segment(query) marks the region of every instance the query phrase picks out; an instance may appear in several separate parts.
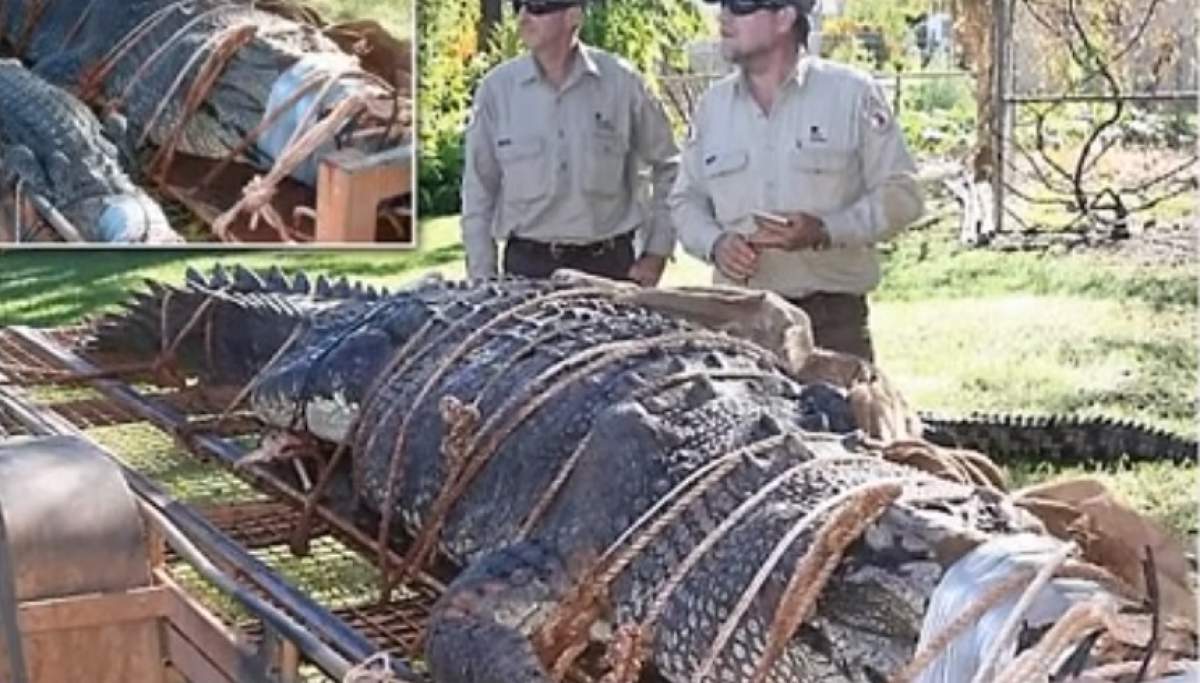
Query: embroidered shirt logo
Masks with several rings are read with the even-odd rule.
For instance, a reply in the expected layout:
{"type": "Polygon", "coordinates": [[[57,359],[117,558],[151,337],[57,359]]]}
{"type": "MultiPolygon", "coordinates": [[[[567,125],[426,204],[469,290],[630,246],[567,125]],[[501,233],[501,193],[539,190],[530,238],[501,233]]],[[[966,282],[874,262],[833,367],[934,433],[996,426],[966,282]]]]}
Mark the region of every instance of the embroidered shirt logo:
{"type": "Polygon", "coordinates": [[[888,106],[885,102],[875,95],[868,96],[864,110],[865,119],[871,130],[877,133],[881,134],[889,130],[892,124],[893,119],[888,106]]]}
{"type": "Polygon", "coordinates": [[[814,125],[810,127],[809,134],[809,138],[810,142],[821,144],[829,142],[819,126],[814,125]]]}
{"type": "Polygon", "coordinates": [[[601,112],[595,112],[595,122],[598,129],[608,132],[615,132],[616,130],[615,124],[610,120],[606,119],[601,112]]]}

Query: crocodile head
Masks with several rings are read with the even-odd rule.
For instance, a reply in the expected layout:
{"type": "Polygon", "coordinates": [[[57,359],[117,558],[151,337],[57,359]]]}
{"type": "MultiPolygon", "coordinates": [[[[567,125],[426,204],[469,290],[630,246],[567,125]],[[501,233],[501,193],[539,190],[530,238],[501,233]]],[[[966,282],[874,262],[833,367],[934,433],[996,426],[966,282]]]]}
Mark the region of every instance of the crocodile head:
{"type": "Polygon", "coordinates": [[[171,227],[161,207],[143,190],[134,184],[117,165],[115,154],[91,155],[90,163],[75,164],[60,150],[38,158],[28,147],[17,145],[3,149],[1,166],[6,169],[7,181],[24,180],[26,190],[44,199],[46,203],[38,209],[49,222],[60,217],[77,230],[87,242],[125,243],[180,244],[184,241],[171,227]],[[59,216],[46,216],[50,212],[56,212],[59,216]]]}

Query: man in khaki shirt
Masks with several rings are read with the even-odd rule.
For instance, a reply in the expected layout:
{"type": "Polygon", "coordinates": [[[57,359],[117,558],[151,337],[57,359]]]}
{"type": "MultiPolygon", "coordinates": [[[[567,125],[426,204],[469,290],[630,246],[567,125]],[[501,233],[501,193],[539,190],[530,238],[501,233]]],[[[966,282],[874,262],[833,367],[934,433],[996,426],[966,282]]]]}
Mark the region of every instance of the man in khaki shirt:
{"type": "Polygon", "coordinates": [[[561,266],[651,286],[657,283],[676,240],[665,200],[677,173],[678,152],[664,109],[627,62],[579,42],[578,32],[583,19],[583,0],[516,0],[520,35],[530,53],[495,67],[479,85],[466,138],[466,153],[462,190],[462,229],[470,277],[487,278],[497,274],[496,240],[505,240],[503,269],[507,273],[543,278],[561,266]],[[653,195],[648,207],[639,175],[639,161],[649,165],[653,195]]]}
{"type": "Polygon", "coordinates": [[[721,0],[720,26],[723,54],[740,68],[706,92],[693,116],[691,134],[669,204],[685,250],[715,265],[714,281],[776,291],[808,312],[818,346],[874,359],[867,322],[866,294],[881,281],[880,263],[874,245],[894,235],[921,215],[923,204],[913,162],[884,96],[868,74],[800,53],[809,32],[808,17],[814,0],[721,0]]]}

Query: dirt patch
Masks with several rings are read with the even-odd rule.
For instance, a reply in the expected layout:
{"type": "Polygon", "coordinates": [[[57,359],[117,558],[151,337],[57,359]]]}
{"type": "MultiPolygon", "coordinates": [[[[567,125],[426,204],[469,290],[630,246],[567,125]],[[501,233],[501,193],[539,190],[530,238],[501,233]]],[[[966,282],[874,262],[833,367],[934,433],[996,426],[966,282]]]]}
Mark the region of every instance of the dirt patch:
{"type": "Polygon", "coordinates": [[[1159,225],[1153,221],[1139,234],[1126,239],[1112,241],[1099,245],[1099,249],[1110,252],[1124,259],[1147,265],[1185,265],[1198,263],[1198,244],[1200,244],[1200,217],[1193,215],[1190,219],[1174,224],[1159,225]]]}
{"type": "Polygon", "coordinates": [[[1159,223],[1155,218],[1135,225],[1127,234],[1103,230],[1077,231],[1044,231],[1040,230],[1010,231],[994,236],[987,247],[999,251],[1042,251],[1056,253],[1071,253],[1087,250],[1103,253],[1141,265],[1155,265],[1174,266],[1199,263],[1198,250],[1200,243],[1200,218],[1193,216],[1189,220],[1159,223]]]}

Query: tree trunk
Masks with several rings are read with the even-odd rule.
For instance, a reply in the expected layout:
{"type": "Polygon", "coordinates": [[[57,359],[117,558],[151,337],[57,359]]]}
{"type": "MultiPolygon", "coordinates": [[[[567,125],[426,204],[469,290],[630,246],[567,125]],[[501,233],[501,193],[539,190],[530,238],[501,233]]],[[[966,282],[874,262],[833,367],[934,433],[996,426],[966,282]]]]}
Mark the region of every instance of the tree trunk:
{"type": "Polygon", "coordinates": [[[493,29],[502,21],[503,4],[503,0],[480,0],[480,5],[481,11],[478,34],[478,47],[481,51],[486,48],[493,29]]]}
{"type": "Polygon", "coordinates": [[[992,180],[993,176],[993,145],[1000,131],[992,131],[993,112],[994,54],[991,37],[992,13],[990,0],[957,0],[955,23],[956,44],[962,48],[966,66],[975,73],[977,114],[976,119],[976,142],[972,158],[972,170],[976,181],[992,180]]]}

